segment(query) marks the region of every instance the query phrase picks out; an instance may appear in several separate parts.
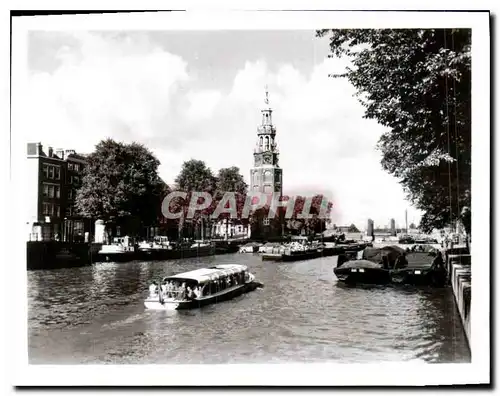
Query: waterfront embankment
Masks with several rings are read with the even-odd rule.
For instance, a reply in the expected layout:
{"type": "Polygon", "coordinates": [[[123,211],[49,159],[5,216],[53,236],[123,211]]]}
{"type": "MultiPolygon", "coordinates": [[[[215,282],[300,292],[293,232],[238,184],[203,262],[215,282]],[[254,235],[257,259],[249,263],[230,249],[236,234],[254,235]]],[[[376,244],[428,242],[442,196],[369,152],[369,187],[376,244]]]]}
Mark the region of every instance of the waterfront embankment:
{"type": "Polygon", "coordinates": [[[471,333],[471,256],[469,250],[464,247],[457,247],[445,250],[446,264],[450,283],[454,294],[457,307],[467,340],[470,347],[471,333]]]}

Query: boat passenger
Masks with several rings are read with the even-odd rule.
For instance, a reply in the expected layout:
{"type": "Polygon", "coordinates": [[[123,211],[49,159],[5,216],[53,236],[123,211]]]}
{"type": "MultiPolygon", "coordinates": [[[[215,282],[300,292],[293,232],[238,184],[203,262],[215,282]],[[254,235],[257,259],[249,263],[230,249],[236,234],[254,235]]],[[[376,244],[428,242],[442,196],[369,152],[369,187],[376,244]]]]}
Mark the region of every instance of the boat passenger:
{"type": "Polygon", "coordinates": [[[182,300],[186,299],[187,295],[187,287],[185,282],[183,282],[180,288],[179,293],[179,299],[182,300]]]}
{"type": "Polygon", "coordinates": [[[438,251],[431,265],[431,269],[436,270],[444,271],[445,270],[444,261],[442,255],[440,251],[438,251]]]}
{"type": "Polygon", "coordinates": [[[162,293],[164,296],[167,292],[167,287],[166,283],[162,283],[160,287],[162,293]]]}
{"type": "Polygon", "coordinates": [[[157,292],[157,284],[158,283],[154,282],[149,286],[149,291],[151,295],[155,295],[157,292]]]}
{"type": "Polygon", "coordinates": [[[193,291],[191,287],[189,286],[187,286],[186,289],[186,297],[187,299],[191,299],[194,298],[193,291]]]}

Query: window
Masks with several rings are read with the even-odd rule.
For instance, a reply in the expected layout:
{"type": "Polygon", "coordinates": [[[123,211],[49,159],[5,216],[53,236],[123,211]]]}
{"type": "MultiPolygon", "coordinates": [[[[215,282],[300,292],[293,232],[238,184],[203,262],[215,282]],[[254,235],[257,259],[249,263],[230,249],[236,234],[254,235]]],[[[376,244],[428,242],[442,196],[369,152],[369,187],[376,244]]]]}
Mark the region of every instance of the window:
{"type": "Polygon", "coordinates": [[[82,221],[75,221],[74,224],[74,233],[77,235],[83,235],[84,233],[84,222],[82,221]]]}
{"type": "Polygon", "coordinates": [[[55,209],[54,213],[55,217],[58,217],[59,219],[60,215],[60,207],[59,205],[55,205],[55,209]]]}
{"type": "Polygon", "coordinates": [[[73,163],[68,163],[68,170],[73,170],[73,163]]]}
{"type": "Polygon", "coordinates": [[[73,191],[71,188],[68,192],[68,199],[71,200],[73,199],[73,191]]]}
{"type": "Polygon", "coordinates": [[[253,180],[254,185],[258,185],[259,183],[259,174],[257,171],[255,173],[254,171],[253,180]]]}
{"type": "Polygon", "coordinates": [[[44,197],[48,197],[49,195],[49,185],[47,184],[43,184],[43,195],[44,197]]]}
{"type": "Polygon", "coordinates": [[[49,176],[49,166],[45,164],[43,166],[43,171],[45,178],[48,178],[49,176]]]}
{"type": "Polygon", "coordinates": [[[79,164],[74,164],[74,170],[78,172],[79,170],[79,164]]]}
{"type": "Polygon", "coordinates": [[[56,167],[54,168],[55,172],[55,178],[56,180],[60,180],[60,168],[58,167],[56,167]]]}
{"type": "Polygon", "coordinates": [[[53,166],[49,166],[48,169],[49,173],[49,177],[50,179],[54,179],[54,176],[55,170],[53,166]]]}
{"type": "Polygon", "coordinates": [[[60,188],[59,186],[55,186],[55,198],[59,199],[60,197],[60,188]]]}
{"type": "Polygon", "coordinates": [[[270,171],[268,169],[264,174],[264,182],[267,183],[271,183],[272,181],[272,175],[270,171]]]}
{"type": "Polygon", "coordinates": [[[43,203],[42,206],[42,214],[45,216],[53,216],[54,214],[54,209],[55,211],[54,205],[53,205],[50,203],[43,203]]]}

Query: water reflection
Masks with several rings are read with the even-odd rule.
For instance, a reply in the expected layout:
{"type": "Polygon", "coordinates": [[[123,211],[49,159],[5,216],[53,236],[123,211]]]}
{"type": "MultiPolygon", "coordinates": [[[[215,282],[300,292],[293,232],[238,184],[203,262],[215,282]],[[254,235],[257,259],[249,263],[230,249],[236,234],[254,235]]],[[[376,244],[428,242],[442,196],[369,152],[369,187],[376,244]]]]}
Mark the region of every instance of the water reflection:
{"type": "Polygon", "coordinates": [[[29,272],[29,337],[30,359],[31,363],[199,363],[315,361],[370,362],[383,360],[445,362],[469,361],[470,357],[450,290],[446,289],[429,290],[387,287],[347,287],[337,282],[332,270],[335,263],[334,257],[295,263],[263,263],[258,256],[237,254],[198,259],[189,259],[158,262],[105,263],[78,269],[29,272]],[[146,311],[142,303],[151,280],[177,273],[211,265],[236,262],[248,265],[265,287],[233,300],[191,311],[180,312],[146,311]]]}

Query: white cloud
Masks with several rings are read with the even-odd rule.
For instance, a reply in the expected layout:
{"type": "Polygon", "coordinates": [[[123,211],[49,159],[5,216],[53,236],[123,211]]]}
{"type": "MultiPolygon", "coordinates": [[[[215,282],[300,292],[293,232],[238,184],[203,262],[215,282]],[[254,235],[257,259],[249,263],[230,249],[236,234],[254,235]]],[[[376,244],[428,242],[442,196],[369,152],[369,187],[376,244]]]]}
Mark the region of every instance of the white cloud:
{"type": "MultiPolygon", "coordinates": [[[[264,96],[264,86],[268,84],[277,130],[277,142],[281,152],[280,164],[284,170],[284,193],[310,193],[317,191],[333,197],[335,203],[334,220],[338,223],[355,223],[363,228],[369,216],[379,224],[387,224],[392,216],[401,225],[404,220],[404,210],[408,205],[396,180],[382,170],[380,164],[380,154],[373,149],[384,129],[372,120],[363,119],[363,109],[353,96],[354,90],[347,80],[328,78],[328,73],[341,72],[347,63],[337,59],[329,59],[315,66],[310,74],[305,75],[288,63],[272,70],[265,61],[248,62],[237,72],[228,92],[202,88],[184,60],[152,44],[146,35],[130,37],[80,33],[76,35],[81,45],[77,47],[64,47],[58,52],[59,67],[50,74],[35,72],[30,75],[25,126],[29,139],[89,152],[101,138],[108,137],[122,140],[143,142],[154,151],[162,163],[160,173],[166,182],[172,183],[183,161],[193,158],[204,160],[215,172],[222,167],[237,165],[248,180],[264,96]]],[[[418,219],[412,210],[408,220],[418,219]]]]}

